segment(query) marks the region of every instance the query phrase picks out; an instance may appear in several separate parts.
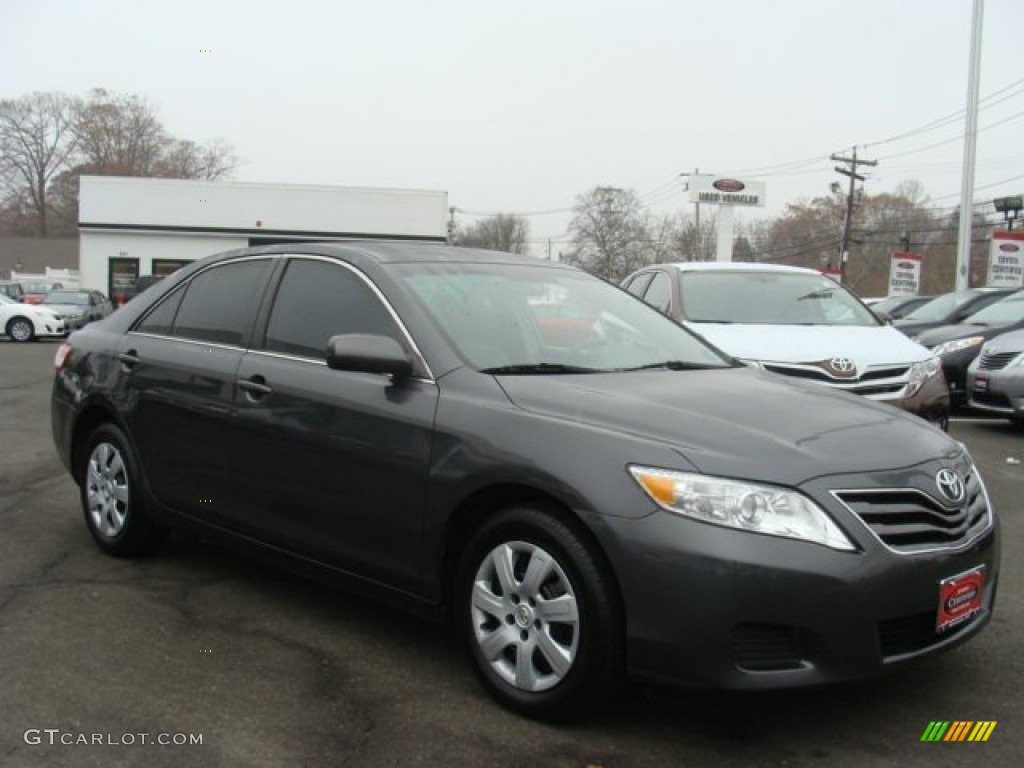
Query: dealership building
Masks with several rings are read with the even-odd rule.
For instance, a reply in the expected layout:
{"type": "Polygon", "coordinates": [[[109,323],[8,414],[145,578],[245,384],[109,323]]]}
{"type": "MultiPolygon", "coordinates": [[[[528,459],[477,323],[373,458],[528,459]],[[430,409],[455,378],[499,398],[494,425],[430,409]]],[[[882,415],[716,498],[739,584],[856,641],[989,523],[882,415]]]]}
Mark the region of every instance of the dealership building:
{"type": "Polygon", "coordinates": [[[436,191],[117,177],[81,176],[79,212],[81,288],[104,291],[116,305],[121,303],[140,275],[164,275],[205,256],[235,248],[288,242],[357,239],[395,239],[446,242],[447,233],[447,192],[436,191]]]}

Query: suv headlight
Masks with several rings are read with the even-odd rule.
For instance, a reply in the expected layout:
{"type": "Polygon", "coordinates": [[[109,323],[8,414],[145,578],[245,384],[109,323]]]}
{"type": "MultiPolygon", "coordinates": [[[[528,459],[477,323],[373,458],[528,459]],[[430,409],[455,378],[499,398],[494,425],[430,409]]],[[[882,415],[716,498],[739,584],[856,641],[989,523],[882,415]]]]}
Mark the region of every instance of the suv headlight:
{"type": "Polygon", "coordinates": [[[919,391],[927,381],[941,372],[941,360],[937,357],[930,357],[932,358],[913,364],[910,369],[908,385],[906,397],[911,397],[919,391]]]}
{"type": "Polygon", "coordinates": [[[975,336],[945,342],[936,346],[931,350],[935,355],[939,356],[982,345],[985,341],[984,336],[975,336]]]}
{"type": "Polygon", "coordinates": [[[704,522],[747,531],[814,542],[837,550],[854,551],[856,547],[824,511],[808,498],[795,491],[697,474],[638,466],[629,466],[630,473],[647,495],[663,509],[704,522]]]}

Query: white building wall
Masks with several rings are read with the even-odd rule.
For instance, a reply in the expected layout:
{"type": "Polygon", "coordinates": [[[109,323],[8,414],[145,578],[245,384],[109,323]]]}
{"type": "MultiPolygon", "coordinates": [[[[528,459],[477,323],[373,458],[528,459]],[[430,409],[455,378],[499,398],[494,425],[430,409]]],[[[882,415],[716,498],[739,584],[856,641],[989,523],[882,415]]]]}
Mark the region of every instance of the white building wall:
{"type": "Polygon", "coordinates": [[[248,245],[248,238],[235,236],[191,235],[186,236],[176,233],[99,232],[82,230],[80,245],[81,288],[99,290],[106,294],[109,289],[109,258],[137,258],[139,262],[139,275],[152,274],[152,263],[154,259],[195,260],[214,254],[248,245]]]}

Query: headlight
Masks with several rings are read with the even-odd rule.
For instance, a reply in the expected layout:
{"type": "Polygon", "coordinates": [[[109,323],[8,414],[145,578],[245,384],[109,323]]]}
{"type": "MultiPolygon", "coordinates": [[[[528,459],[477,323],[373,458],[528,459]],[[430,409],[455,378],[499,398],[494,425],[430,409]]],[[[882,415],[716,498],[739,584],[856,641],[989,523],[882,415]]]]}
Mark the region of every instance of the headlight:
{"type": "Polygon", "coordinates": [[[941,343],[931,350],[934,354],[939,356],[970,348],[980,346],[985,342],[985,338],[981,336],[974,336],[941,343]]]}
{"type": "Polygon", "coordinates": [[[906,397],[910,397],[917,393],[928,380],[941,372],[941,360],[937,357],[932,357],[926,360],[916,363],[911,366],[909,373],[909,379],[906,397]]]}
{"type": "Polygon", "coordinates": [[[663,509],[698,520],[730,528],[818,543],[837,550],[854,551],[854,545],[823,510],[802,494],[781,488],[754,484],[690,473],[630,465],[629,471],[648,496],[663,509]]]}

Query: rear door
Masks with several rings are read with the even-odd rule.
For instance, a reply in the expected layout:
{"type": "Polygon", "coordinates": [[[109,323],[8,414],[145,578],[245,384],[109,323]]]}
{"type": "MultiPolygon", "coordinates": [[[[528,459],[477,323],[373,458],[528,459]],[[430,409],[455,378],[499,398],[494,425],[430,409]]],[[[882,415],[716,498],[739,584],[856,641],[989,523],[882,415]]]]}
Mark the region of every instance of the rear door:
{"type": "Polygon", "coordinates": [[[240,436],[232,453],[237,504],[235,512],[238,526],[253,535],[333,566],[393,585],[414,590],[418,577],[426,485],[438,391],[421,362],[420,376],[396,382],[388,376],[332,370],[326,366],[325,353],[330,336],[347,333],[390,335],[412,352],[412,342],[377,289],[361,272],[341,262],[317,257],[293,257],[286,266],[267,317],[265,334],[240,361],[235,398],[240,436]]]}
{"type": "Polygon", "coordinates": [[[122,341],[119,350],[120,379],[119,388],[130,432],[134,437],[149,487],[161,505],[210,522],[223,523],[230,520],[231,499],[229,457],[233,443],[231,417],[236,372],[273,264],[267,257],[219,264],[204,271],[156,305],[122,341]]]}

